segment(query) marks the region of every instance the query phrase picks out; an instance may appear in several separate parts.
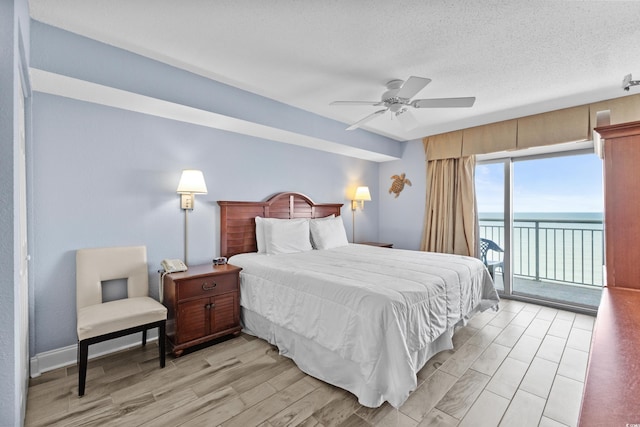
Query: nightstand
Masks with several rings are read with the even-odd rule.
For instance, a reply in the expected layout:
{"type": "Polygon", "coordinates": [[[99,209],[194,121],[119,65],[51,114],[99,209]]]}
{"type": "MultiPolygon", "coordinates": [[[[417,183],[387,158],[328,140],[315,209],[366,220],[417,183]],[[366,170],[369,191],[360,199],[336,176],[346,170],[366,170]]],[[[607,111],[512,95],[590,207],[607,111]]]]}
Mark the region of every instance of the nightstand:
{"type": "Polygon", "coordinates": [[[357,242],[360,244],[374,246],[386,248],[392,248],[394,244],[390,243],[371,242],[357,242]]]}
{"type": "Polygon", "coordinates": [[[163,303],[168,309],[166,332],[167,341],[173,354],[177,357],[181,356],[185,349],[229,334],[239,335],[241,330],[240,321],[240,314],[239,275],[241,268],[230,264],[218,265],[207,264],[188,267],[188,271],[166,274],[163,281],[163,303]]]}

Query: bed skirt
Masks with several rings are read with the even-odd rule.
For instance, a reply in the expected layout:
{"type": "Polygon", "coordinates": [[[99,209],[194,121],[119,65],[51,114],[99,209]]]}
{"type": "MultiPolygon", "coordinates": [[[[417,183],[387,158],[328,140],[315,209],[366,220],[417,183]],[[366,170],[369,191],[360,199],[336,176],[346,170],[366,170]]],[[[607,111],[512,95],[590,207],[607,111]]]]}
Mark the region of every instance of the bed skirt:
{"type": "Polygon", "coordinates": [[[385,394],[371,387],[365,378],[360,374],[360,370],[355,362],[343,358],[322,346],[296,333],[272,323],[262,316],[243,307],[241,311],[241,320],[243,327],[243,332],[263,339],[278,348],[281,355],[291,358],[302,371],[314,377],[353,393],[357,397],[360,404],[367,407],[375,408],[387,401],[397,409],[405,402],[409,395],[417,386],[417,373],[431,357],[442,351],[453,349],[452,337],[456,328],[465,324],[466,318],[460,321],[427,346],[411,355],[414,368],[414,375],[412,384],[395,384],[393,392],[385,394]]]}

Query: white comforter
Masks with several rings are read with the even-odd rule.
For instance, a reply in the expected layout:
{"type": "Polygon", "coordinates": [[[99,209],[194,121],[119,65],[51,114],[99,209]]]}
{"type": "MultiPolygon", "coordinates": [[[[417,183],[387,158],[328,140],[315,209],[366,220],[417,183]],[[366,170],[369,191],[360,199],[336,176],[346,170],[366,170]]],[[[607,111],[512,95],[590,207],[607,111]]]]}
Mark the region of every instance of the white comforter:
{"type": "Polygon", "coordinates": [[[350,244],[340,248],[276,255],[241,254],[231,258],[230,263],[244,268],[241,274],[241,305],[277,325],[315,342],[345,359],[357,363],[363,380],[393,405],[399,407],[416,386],[416,373],[422,366],[416,366],[415,354],[475,311],[495,306],[499,300],[491,279],[482,262],[475,258],[350,244]]]}

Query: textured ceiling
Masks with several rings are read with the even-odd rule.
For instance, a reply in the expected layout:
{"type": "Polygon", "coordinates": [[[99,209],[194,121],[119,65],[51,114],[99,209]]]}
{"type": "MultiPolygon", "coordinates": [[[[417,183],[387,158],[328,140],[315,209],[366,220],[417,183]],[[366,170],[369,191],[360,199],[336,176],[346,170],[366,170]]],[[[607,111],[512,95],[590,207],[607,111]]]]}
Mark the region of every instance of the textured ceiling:
{"type": "Polygon", "coordinates": [[[473,108],[411,110],[420,125],[408,131],[389,113],[376,117],[362,128],[403,141],[456,129],[640,92],[640,86],[624,92],[620,85],[625,74],[633,73],[633,79],[640,79],[640,1],[441,1],[407,0],[400,2],[384,0],[246,0],[228,1],[214,0],[30,0],[31,17],[41,21],[345,123],[350,124],[381,108],[369,106],[329,106],[335,100],[379,100],[387,81],[415,76],[428,77],[433,81],[413,98],[477,97],[473,108]]]}

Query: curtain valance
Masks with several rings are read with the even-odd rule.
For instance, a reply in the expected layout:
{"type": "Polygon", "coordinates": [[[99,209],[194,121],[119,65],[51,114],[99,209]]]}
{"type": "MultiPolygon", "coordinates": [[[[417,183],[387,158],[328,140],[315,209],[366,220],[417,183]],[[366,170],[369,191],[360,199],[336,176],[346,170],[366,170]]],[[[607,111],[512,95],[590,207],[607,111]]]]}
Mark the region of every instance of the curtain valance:
{"type": "Polygon", "coordinates": [[[596,126],[596,115],[598,111],[610,110],[611,124],[640,120],[640,94],[628,96],[524,117],[426,137],[423,139],[427,160],[465,157],[474,154],[482,154],[576,141],[590,140],[592,136],[592,128],[596,126]]]}

